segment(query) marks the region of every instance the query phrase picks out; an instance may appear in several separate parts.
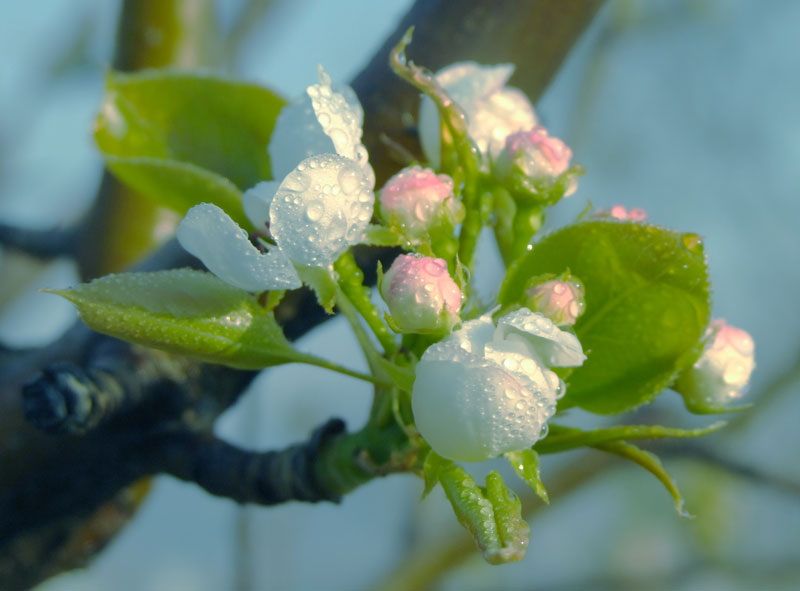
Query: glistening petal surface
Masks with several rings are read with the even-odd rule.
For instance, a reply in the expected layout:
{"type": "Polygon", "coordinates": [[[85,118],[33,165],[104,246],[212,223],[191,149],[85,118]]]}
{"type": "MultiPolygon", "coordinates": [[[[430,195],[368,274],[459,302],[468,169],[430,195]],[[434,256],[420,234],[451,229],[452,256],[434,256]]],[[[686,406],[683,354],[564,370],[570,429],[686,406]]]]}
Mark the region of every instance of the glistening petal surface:
{"type": "Polygon", "coordinates": [[[249,291],[261,291],[271,289],[290,289],[300,287],[301,283],[296,271],[286,256],[277,249],[262,253],[250,243],[246,232],[241,228],[220,208],[212,204],[202,203],[189,210],[177,229],[177,238],[183,248],[201,260],[208,269],[227,283],[249,291]]]}

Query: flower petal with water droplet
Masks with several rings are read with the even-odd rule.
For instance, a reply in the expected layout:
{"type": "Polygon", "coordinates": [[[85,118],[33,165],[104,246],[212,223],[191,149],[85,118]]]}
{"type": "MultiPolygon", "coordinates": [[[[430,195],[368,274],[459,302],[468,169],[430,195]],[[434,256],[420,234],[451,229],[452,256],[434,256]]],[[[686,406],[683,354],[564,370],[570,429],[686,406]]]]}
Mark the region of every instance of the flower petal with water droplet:
{"type": "Polygon", "coordinates": [[[526,308],[522,308],[503,317],[498,321],[497,334],[499,338],[505,339],[514,334],[522,338],[546,365],[558,367],[570,367],[582,365],[586,358],[584,354],[580,343],[575,335],[559,329],[550,319],[539,313],[534,313],[526,308]]]}
{"type": "MultiPolygon", "coordinates": [[[[457,62],[437,72],[435,79],[464,112],[467,118],[468,133],[483,154],[496,157],[501,151],[509,134],[536,126],[537,119],[533,109],[525,95],[517,89],[504,86],[514,71],[513,64],[501,64],[494,66],[481,65],[474,62],[457,62]]],[[[438,113],[431,99],[423,96],[419,118],[419,134],[423,152],[436,169],[440,166],[441,136],[438,113]]]]}
{"type": "Polygon", "coordinates": [[[284,179],[270,206],[270,230],[276,242],[285,254],[295,261],[306,265],[325,266],[330,264],[351,245],[360,242],[372,216],[374,201],[371,182],[358,163],[348,158],[332,154],[322,154],[305,159],[284,179]]]}
{"type": "Polygon", "coordinates": [[[296,271],[287,257],[277,249],[262,253],[250,243],[246,232],[241,228],[221,209],[213,204],[202,203],[189,210],[177,230],[177,238],[183,248],[201,260],[208,269],[220,278],[230,284],[249,291],[260,291],[272,289],[291,289],[300,287],[301,283],[296,271]]]}

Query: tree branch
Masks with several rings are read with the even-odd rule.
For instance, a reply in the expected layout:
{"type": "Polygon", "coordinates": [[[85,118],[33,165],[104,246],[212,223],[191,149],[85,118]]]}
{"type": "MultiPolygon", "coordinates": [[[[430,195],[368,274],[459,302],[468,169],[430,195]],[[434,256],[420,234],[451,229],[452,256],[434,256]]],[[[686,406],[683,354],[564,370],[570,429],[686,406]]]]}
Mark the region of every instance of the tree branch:
{"type": "MultiPolygon", "coordinates": [[[[74,557],[56,563],[49,559],[51,544],[63,546],[98,507],[142,475],[164,471],[199,483],[211,492],[246,501],[335,498],[373,476],[410,467],[390,465],[388,458],[373,457],[369,446],[392,439],[393,433],[333,434],[329,426],[324,437],[279,452],[249,453],[209,437],[210,427],[216,417],[236,400],[254,374],[180,359],[173,356],[117,343],[78,326],[55,345],[26,355],[12,367],[1,367],[0,414],[0,456],[11,459],[0,478],[0,580],[10,587],[30,585],[61,568],[76,566],[74,557]],[[48,436],[25,422],[18,394],[23,381],[44,368],[44,381],[27,389],[28,416],[60,434],[48,436]],[[39,559],[28,563],[19,558],[26,553],[39,559]],[[53,368],[54,361],[74,364],[53,368]],[[113,349],[112,361],[101,352],[113,349]]],[[[387,54],[409,23],[418,26],[410,53],[421,64],[435,69],[455,60],[476,59],[486,63],[516,60],[520,67],[514,82],[536,99],[601,4],[601,0],[549,0],[481,2],[469,0],[460,3],[420,0],[353,84],[366,110],[365,142],[381,179],[394,172],[390,150],[380,138],[381,130],[419,155],[419,147],[407,117],[416,111],[418,93],[389,73],[387,54]]],[[[140,251],[147,246],[137,241],[150,234],[131,223],[134,217],[150,225],[152,216],[135,204],[144,203],[107,176],[77,252],[82,253],[86,277],[106,272],[131,259],[131,243],[140,251]]],[[[289,338],[297,338],[326,318],[308,291],[290,293],[275,313],[289,338]]],[[[374,281],[375,262],[381,257],[391,260],[395,251],[360,248],[355,255],[369,281],[374,281]]],[[[159,252],[145,268],[168,268],[185,265],[172,242],[159,252]]],[[[123,18],[119,34],[133,44],[144,21],[123,18]]],[[[114,65],[129,70],[144,64],[127,55],[124,43],[114,65]]],[[[164,3],[147,1],[152,10],[174,10],[181,0],[164,3]]],[[[125,9],[145,11],[143,2],[124,2],[125,9]]],[[[204,27],[197,27],[180,39],[185,42],[204,27]]],[[[167,46],[176,52],[181,45],[170,40],[167,46]]],[[[171,35],[168,19],[161,32],[171,35]]],[[[189,51],[183,58],[200,55],[189,51]]]]}

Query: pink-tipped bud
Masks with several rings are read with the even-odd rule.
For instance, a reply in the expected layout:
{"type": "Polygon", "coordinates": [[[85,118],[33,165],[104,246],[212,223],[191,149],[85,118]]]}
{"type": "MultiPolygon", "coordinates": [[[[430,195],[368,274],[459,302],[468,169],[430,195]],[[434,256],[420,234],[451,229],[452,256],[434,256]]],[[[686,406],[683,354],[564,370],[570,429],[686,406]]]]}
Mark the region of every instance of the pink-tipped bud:
{"type": "Polygon", "coordinates": [[[380,283],[380,291],[389,308],[393,322],[400,331],[417,332],[446,332],[460,321],[459,312],[461,305],[462,295],[458,286],[449,275],[447,263],[442,259],[413,255],[399,255],[385,275],[380,283]]]}
{"type": "Polygon", "coordinates": [[[437,174],[431,169],[416,165],[402,170],[390,178],[380,193],[380,208],[383,218],[389,223],[400,226],[407,235],[416,236],[424,234],[442,215],[455,214],[460,205],[453,197],[454,181],[446,174],[437,174]]]}
{"type": "Polygon", "coordinates": [[[533,310],[542,314],[559,326],[574,325],[578,318],[584,311],[585,305],[583,285],[575,278],[563,279],[553,279],[537,285],[528,290],[528,306],[533,310]]]}
{"type": "Polygon", "coordinates": [[[753,338],[746,331],[729,325],[722,319],[713,319],[706,334],[709,339],[706,349],[694,365],[679,378],[676,388],[684,397],[687,407],[694,412],[717,412],[744,394],[748,385],[751,374],[755,366],[753,338]]]}
{"type": "MultiPolygon", "coordinates": [[[[497,168],[501,176],[505,176],[511,173],[512,169],[516,168],[532,179],[537,180],[541,179],[554,181],[569,169],[572,153],[569,147],[560,139],[549,136],[548,131],[543,126],[536,126],[526,131],[522,131],[511,134],[506,139],[505,149],[500,155],[497,162],[497,168]]],[[[569,197],[577,188],[577,180],[573,177],[564,195],[569,197]]]]}
{"type": "Polygon", "coordinates": [[[618,204],[613,206],[610,210],[605,210],[598,213],[598,217],[608,217],[624,221],[644,222],[647,218],[647,214],[645,210],[641,208],[632,208],[628,210],[622,205],[618,204]]]}

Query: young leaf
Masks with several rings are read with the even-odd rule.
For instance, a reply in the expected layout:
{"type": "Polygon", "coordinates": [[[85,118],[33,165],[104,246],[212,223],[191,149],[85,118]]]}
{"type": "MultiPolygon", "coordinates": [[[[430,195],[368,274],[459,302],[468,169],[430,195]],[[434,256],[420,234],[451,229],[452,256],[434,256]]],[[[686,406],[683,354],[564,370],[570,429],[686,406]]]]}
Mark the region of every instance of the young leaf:
{"type": "Polygon", "coordinates": [[[285,101],[262,87],[212,76],[167,70],[152,70],[133,74],[111,72],[108,76],[104,101],[95,123],[95,139],[113,172],[135,189],[165,205],[183,213],[191,205],[209,199],[209,191],[194,194],[190,185],[232,185],[211,201],[226,210],[240,224],[244,221],[241,206],[231,209],[231,188],[243,190],[272,177],[267,147],[277,116],[285,101]],[[160,168],[148,159],[164,161],[160,168]],[[190,177],[184,183],[180,176],[190,177]]]}
{"type": "Polygon", "coordinates": [[[174,160],[148,157],[125,158],[106,155],[106,164],[117,178],[158,203],[183,215],[194,205],[204,202],[212,203],[220,207],[242,226],[248,228],[252,227],[244,212],[242,205],[242,192],[227,178],[193,164],[174,160]]]}
{"type": "Polygon", "coordinates": [[[409,393],[412,392],[415,379],[415,374],[414,370],[408,367],[404,367],[396,364],[382,357],[377,359],[381,367],[391,379],[397,387],[409,393]]]}
{"type": "Polygon", "coordinates": [[[487,498],[491,503],[494,510],[494,516],[503,549],[494,556],[490,555],[486,559],[491,563],[503,563],[521,560],[525,555],[530,539],[530,527],[523,518],[521,501],[514,492],[507,488],[498,472],[494,470],[487,475],[485,489],[487,498]]]}
{"type": "Polygon", "coordinates": [[[676,484],[657,456],[633,445],[620,441],[614,441],[591,446],[596,449],[625,458],[639,465],[650,472],[662,483],[674,500],[676,510],[680,517],[687,518],[694,517],[685,510],[685,502],[676,484]]]}
{"type": "Polygon", "coordinates": [[[527,483],[542,501],[549,504],[549,496],[545,487],[541,479],[539,464],[539,457],[536,451],[528,449],[516,452],[507,452],[505,456],[518,475],[527,483]]]}
{"type": "Polygon", "coordinates": [[[453,464],[452,461],[444,459],[431,449],[424,460],[422,472],[425,485],[422,497],[426,497],[439,482],[441,473],[443,469],[453,464]]]}
{"type": "Polygon", "coordinates": [[[613,441],[624,441],[650,439],[678,438],[692,438],[707,435],[722,429],[727,423],[723,421],[718,421],[704,428],[694,429],[682,429],[670,428],[659,425],[623,425],[586,431],[575,428],[549,424],[549,435],[535,444],[535,450],[541,454],[555,453],[584,446],[590,446],[613,441]]]}
{"type": "Polygon", "coordinates": [[[505,487],[498,473],[494,472],[487,477],[487,486],[485,490],[477,485],[471,475],[458,465],[451,463],[439,470],[439,480],[459,522],[470,532],[483,553],[485,559],[492,564],[498,564],[517,561],[523,558],[528,544],[530,531],[529,527],[521,515],[521,504],[518,498],[505,487]]]}
{"type": "Polygon", "coordinates": [[[623,412],[651,400],[674,380],[677,374],[692,363],[700,353],[700,342],[710,317],[709,288],[705,257],[699,237],[639,223],[592,221],[567,227],[544,238],[512,266],[501,288],[499,299],[502,305],[524,304],[530,278],[548,273],[559,274],[568,270],[582,280],[586,291],[586,310],[574,328],[588,357],[587,361],[569,376],[566,395],[559,405],[565,407],[576,405],[595,413],[608,414],[623,412]]]}
{"type": "Polygon", "coordinates": [[[246,369],[256,369],[283,363],[306,361],[307,356],[294,350],[271,314],[259,306],[254,296],[224,282],[211,274],[194,270],[183,269],[153,272],[111,275],[65,290],[52,291],[75,303],[83,320],[90,328],[128,341],[190,356],[206,361],[246,369]]]}
{"type": "Polygon", "coordinates": [[[333,314],[333,310],[338,290],[336,279],[331,270],[324,267],[320,267],[304,265],[297,265],[297,272],[303,284],[309,286],[315,293],[318,304],[329,314],[333,314]]]}
{"type": "Polygon", "coordinates": [[[370,224],[365,231],[363,243],[373,246],[403,246],[407,241],[401,236],[390,228],[385,226],[370,224]]]}

